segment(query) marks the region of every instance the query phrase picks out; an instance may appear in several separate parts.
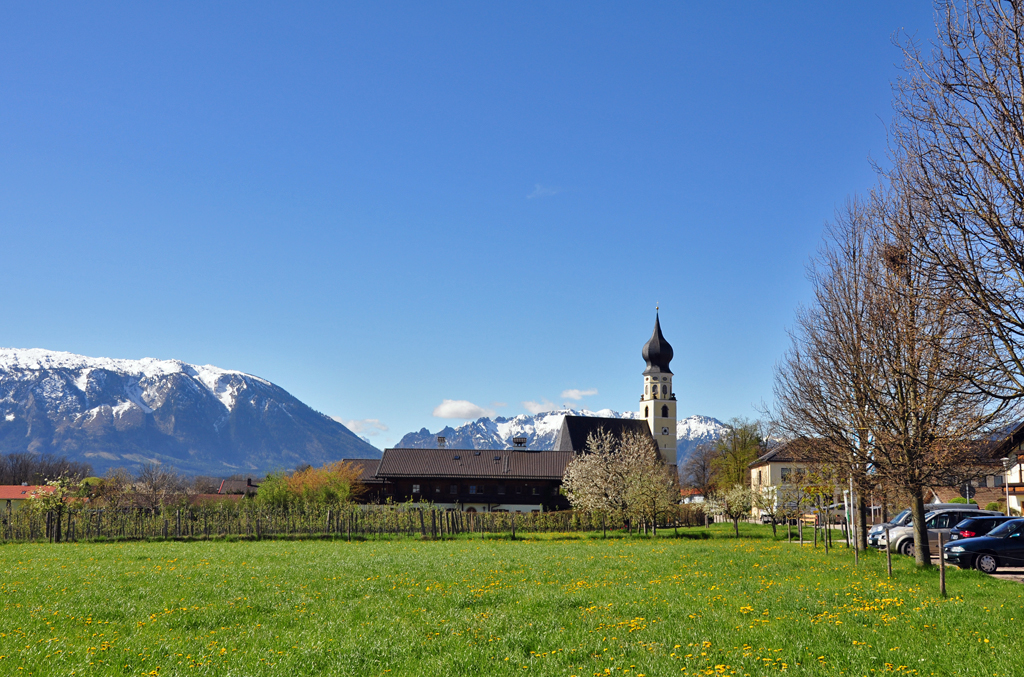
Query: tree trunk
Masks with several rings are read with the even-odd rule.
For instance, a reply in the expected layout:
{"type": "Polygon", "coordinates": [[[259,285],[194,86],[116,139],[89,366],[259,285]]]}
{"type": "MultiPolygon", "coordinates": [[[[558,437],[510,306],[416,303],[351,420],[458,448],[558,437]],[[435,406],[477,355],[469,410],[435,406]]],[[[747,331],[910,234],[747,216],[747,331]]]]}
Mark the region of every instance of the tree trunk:
{"type": "Polygon", "coordinates": [[[737,539],[739,536],[738,528],[738,524],[739,518],[734,517],[733,520],[735,536],[737,539]]]}
{"type": "Polygon", "coordinates": [[[856,537],[858,550],[865,553],[867,549],[867,536],[868,530],[867,519],[868,511],[867,500],[863,492],[858,492],[856,504],[856,537]]]}
{"type": "Polygon", "coordinates": [[[915,487],[911,503],[911,508],[913,520],[914,542],[915,562],[918,567],[925,567],[930,566],[930,555],[928,543],[928,535],[925,523],[925,516],[923,493],[921,487],[915,487]]]}

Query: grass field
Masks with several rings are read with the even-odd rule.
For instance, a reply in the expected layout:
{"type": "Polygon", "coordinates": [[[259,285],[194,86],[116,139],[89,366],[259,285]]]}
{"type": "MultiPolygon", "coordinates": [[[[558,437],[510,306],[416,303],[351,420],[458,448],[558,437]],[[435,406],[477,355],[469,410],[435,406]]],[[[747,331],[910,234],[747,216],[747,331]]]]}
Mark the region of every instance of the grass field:
{"type": "MultiPolygon", "coordinates": [[[[857,569],[845,548],[829,552],[770,540],[770,529],[744,524],[746,538],[730,539],[724,526],[706,538],[673,537],[671,530],[658,538],[585,538],[551,535],[538,539],[363,542],[302,541],[7,545],[0,548],[2,611],[0,615],[0,674],[330,675],[757,675],[787,672],[810,675],[1021,675],[1024,651],[1024,586],[950,569],[948,600],[938,597],[937,571],[916,571],[906,558],[895,558],[895,580],[887,580],[883,556],[868,557],[857,569]]],[[[688,530],[687,536],[709,535],[703,530],[688,530]]]]}

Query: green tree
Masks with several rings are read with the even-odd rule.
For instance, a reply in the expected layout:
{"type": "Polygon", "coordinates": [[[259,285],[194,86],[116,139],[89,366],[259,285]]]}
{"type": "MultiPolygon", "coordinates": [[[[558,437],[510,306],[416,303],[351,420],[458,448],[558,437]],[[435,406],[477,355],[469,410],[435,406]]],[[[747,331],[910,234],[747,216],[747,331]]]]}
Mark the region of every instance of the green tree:
{"type": "Polygon", "coordinates": [[[761,453],[761,440],[759,432],[759,424],[743,418],[734,418],[728,422],[728,429],[717,442],[715,446],[717,456],[712,463],[718,485],[728,487],[739,484],[745,486],[750,486],[750,475],[749,466],[761,453]]]}

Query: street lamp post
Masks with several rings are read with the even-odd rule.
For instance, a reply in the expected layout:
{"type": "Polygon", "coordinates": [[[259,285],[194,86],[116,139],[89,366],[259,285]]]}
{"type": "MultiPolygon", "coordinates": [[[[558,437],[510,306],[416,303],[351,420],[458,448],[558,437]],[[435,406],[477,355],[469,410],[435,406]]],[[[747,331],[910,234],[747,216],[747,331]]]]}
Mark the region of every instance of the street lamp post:
{"type": "Polygon", "coordinates": [[[1009,457],[1005,457],[1001,459],[1004,467],[1004,485],[1006,497],[1006,512],[1007,516],[1010,516],[1009,487],[1010,472],[1009,457]]]}

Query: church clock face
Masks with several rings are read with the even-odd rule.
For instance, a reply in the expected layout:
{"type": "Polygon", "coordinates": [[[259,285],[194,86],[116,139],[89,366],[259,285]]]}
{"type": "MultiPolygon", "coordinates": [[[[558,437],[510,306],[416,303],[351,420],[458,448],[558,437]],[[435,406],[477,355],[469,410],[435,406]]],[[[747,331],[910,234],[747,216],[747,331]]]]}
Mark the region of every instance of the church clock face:
{"type": "Polygon", "coordinates": [[[669,428],[667,427],[663,427],[662,430],[662,434],[664,435],[668,435],[669,433],[669,428]]]}

